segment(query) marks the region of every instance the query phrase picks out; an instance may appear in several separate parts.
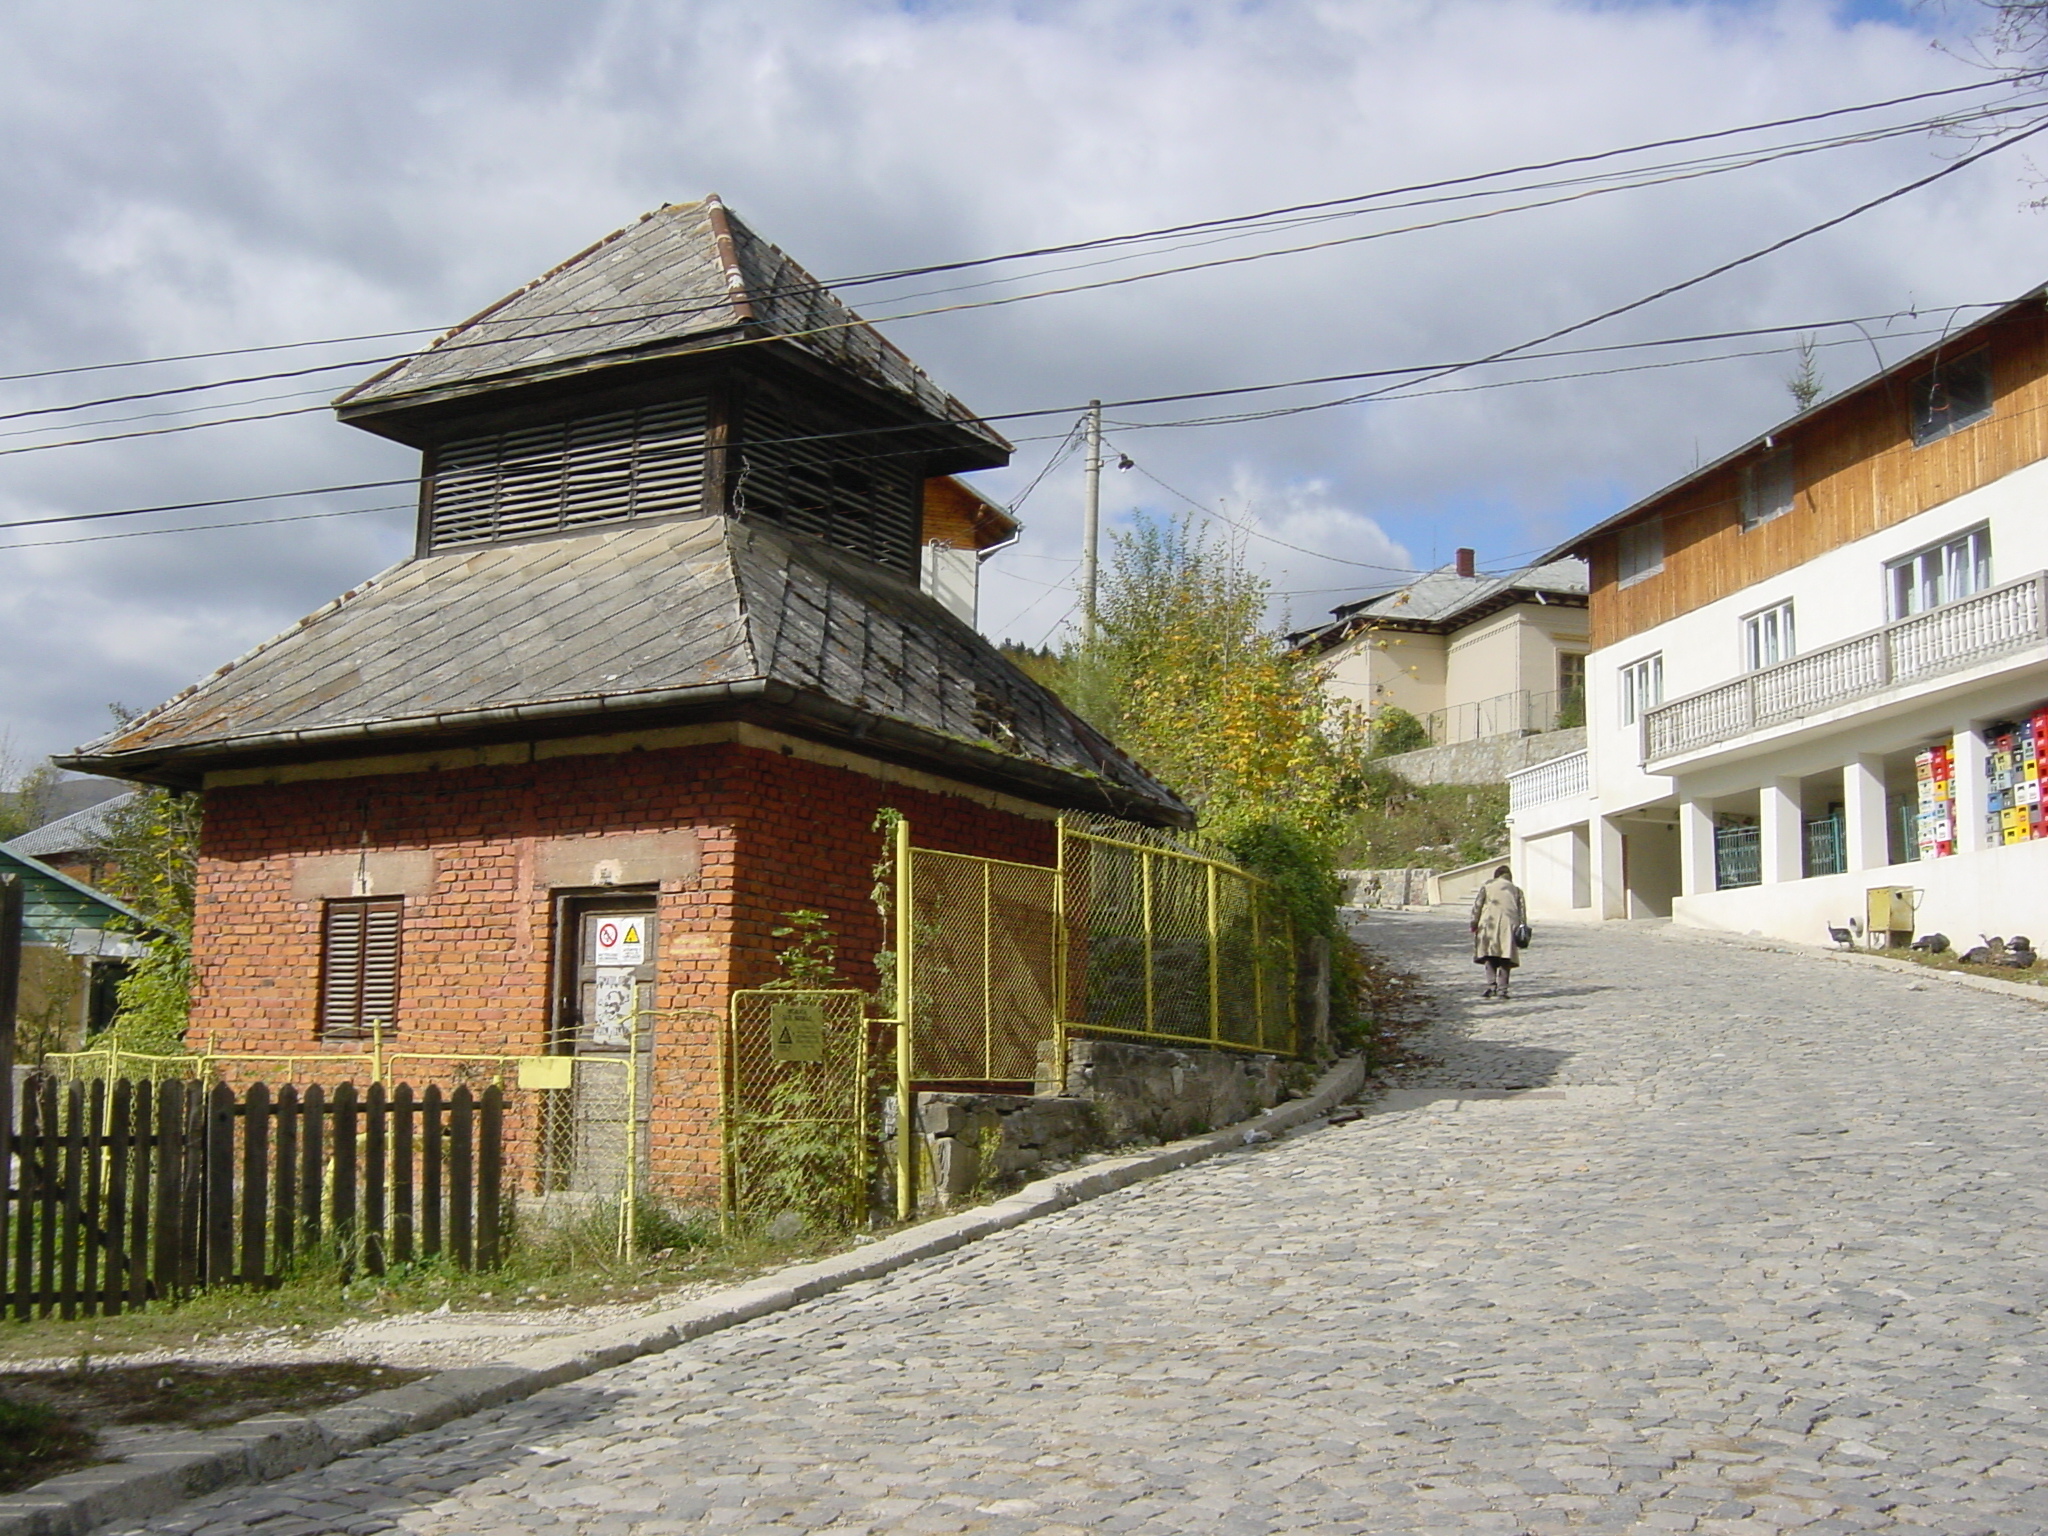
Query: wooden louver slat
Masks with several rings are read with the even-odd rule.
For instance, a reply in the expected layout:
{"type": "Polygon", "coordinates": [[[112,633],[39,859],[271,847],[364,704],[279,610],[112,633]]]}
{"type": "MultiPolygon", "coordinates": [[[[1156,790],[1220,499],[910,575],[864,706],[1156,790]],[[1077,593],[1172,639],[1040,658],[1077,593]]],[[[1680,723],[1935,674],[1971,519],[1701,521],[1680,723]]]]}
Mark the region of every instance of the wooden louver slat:
{"type": "Polygon", "coordinates": [[[755,395],[746,404],[738,510],[906,573],[915,573],[921,507],[917,460],[896,442],[820,428],[770,399],[755,395]]]}
{"type": "Polygon", "coordinates": [[[363,1034],[375,1023],[388,1030],[395,1026],[401,954],[402,898],[335,899],[327,904],[321,995],[321,1032],[327,1036],[363,1034]]]}
{"type": "Polygon", "coordinates": [[[431,550],[489,541],[527,538],[637,518],[684,515],[701,510],[708,413],[702,397],[631,410],[616,411],[448,442],[435,451],[428,544],[431,550]]]}

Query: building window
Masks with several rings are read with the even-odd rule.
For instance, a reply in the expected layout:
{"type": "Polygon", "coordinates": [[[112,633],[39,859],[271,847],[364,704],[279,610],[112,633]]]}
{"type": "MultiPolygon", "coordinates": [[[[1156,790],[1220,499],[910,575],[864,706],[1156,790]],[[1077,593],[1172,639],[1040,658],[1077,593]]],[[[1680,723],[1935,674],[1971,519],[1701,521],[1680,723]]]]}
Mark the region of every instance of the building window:
{"type": "Polygon", "coordinates": [[[1789,600],[1744,618],[1743,625],[1745,665],[1752,672],[1791,659],[1796,653],[1794,634],[1793,604],[1789,600]]]}
{"type": "Polygon", "coordinates": [[[327,1038],[354,1038],[370,1034],[373,1024],[388,1030],[395,1024],[398,992],[402,898],[335,899],[326,903],[320,1005],[320,1033],[327,1038]]]}
{"type": "Polygon", "coordinates": [[[1987,524],[1886,564],[1888,609],[1894,620],[1924,612],[1988,589],[1992,584],[1991,541],[1987,524]]]}
{"type": "Polygon", "coordinates": [[[1915,447],[1931,443],[1988,417],[1994,405],[1988,351],[1981,348],[1956,360],[1940,363],[1911,385],[1912,437],[1915,447]]]}
{"type": "Polygon", "coordinates": [[[1636,724],[1647,710],[1662,702],[1663,686],[1662,658],[1660,653],[1645,658],[1620,670],[1621,722],[1624,726],[1636,724]]]}
{"type": "Polygon", "coordinates": [[[1586,659],[1584,653],[1561,651],[1557,654],[1558,673],[1556,726],[1561,729],[1585,726],[1585,685],[1586,659]]]}
{"type": "Polygon", "coordinates": [[[1740,502],[1741,526],[1746,531],[1792,510],[1794,495],[1793,451],[1788,447],[1780,447],[1765,454],[1742,468],[1740,475],[1740,502]]]}
{"type": "Polygon", "coordinates": [[[1663,566],[1664,550],[1662,519],[1653,519],[1644,523],[1621,529],[1618,536],[1618,585],[1627,586],[1660,572],[1663,566]]]}

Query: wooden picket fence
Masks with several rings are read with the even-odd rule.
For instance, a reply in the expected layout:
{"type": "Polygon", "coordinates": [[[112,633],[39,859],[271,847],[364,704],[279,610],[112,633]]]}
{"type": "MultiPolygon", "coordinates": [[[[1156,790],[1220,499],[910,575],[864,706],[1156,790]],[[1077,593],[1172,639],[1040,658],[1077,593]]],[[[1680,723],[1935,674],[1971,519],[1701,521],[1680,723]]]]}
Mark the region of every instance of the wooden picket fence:
{"type": "Polygon", "coordinates": [[[112,1314],[217,1285],[275,1286],[301,1261],[330,1256],[346,1274],[385,1274],[391,1267],[443,1256],[463,1269],[494,1266],[504,1245],[504,1104],[502,1090],[370,1089],[252,1085],[240,1096],[226,1084],[34,1080],[19,1106],[19,1130],[4,1137],[6,1179],[0,1181],[0,1315],[73,1317],[112,1314]]]}

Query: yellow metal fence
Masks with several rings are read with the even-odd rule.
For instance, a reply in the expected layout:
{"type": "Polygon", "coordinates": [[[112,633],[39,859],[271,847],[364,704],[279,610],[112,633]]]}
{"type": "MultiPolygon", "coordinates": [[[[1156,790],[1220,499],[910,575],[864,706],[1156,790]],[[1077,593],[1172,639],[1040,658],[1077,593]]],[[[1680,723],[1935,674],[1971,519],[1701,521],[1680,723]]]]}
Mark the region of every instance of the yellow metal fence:
{"type": "Polygon", "coordinates": [[[858,991],[757,989],[734,992],[721,1055],[722,1140],[727,1222],[774,1230],[776,1223],[794,1223],[796,1230],[846,1230],[866,1223],[869,1185],[868,1129],[867,994],[858,991]]]}
{"type": "Polygon", "coordinates": [[[914,1204],[913,1086],[922,1083],[997,1087],[1062,1077],[1073,1034],[1286,1055],[1297,1052],[1295,942],[1279,890],[1249,872],[1141,828],[1062,820],[1056,865],[1038,866],[915,847],[907,821],[896,825],[897,1139],[894,1161],[899,1214],[908,1216],[914,1204]]]}

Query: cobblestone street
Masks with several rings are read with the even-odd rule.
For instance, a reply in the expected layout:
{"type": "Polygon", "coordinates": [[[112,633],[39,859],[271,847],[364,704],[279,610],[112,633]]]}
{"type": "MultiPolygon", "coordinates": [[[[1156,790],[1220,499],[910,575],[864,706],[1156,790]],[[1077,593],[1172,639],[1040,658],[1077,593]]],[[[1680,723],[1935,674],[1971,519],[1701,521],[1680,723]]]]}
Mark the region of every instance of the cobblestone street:
{"type": "Polygon", "coordinates": [[[1456,918],[1374,915],[1365,936],[1452,991],[1431,1067],[1408,1074],[1382,1113],[1213,1160],[782,1314],[268,1487],[215,1496],[148,1527],[176,1532],[664,1532],[1498,1532],[2041,1532],[2048,1529],[2043,1300],[2048,1263],[2048,1015],[2036,1004],[1862,966],[1674,937],[1657,928],[1548,929],[1506,1004],[1485,1003],[1456,918]]]}

